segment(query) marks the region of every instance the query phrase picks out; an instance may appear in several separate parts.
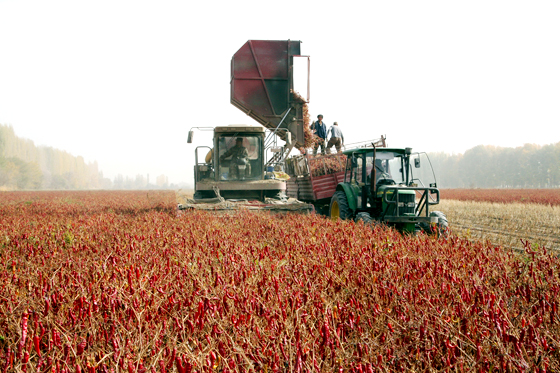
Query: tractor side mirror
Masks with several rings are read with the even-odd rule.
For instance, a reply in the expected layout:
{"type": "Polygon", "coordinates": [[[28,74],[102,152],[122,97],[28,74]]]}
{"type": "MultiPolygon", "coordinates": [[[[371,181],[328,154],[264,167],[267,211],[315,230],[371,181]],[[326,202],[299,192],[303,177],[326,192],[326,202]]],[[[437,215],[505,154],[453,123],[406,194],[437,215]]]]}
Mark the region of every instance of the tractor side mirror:
{"type": "Polygon", "coordinates": [[[187,143],[192,143],[193,139],[194,133],[191,129],[188,133],[187,143]]]}
{"type": "Polygon", "coordinates": [[[420,158],[415,158],[414,160],[414,164],[415,168],[420,168],[420,158]]]}

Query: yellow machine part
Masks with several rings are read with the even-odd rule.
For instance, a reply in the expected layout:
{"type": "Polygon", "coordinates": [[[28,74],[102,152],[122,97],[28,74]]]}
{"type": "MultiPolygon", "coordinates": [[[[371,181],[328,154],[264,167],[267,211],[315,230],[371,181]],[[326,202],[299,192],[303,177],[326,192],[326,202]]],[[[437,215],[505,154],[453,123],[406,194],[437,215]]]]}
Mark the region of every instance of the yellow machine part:
{"type": "Polygon", "coordinates": [[[330,209],[330,217],[332,221],[337,221],[339,218],[340,220],[340,211],[339,206],[337,201],[333,201],[332,205],[330,209]]]}
{"type": "Polygon", "coordinates": [[[205,162],[207,163],[211,163],[213,156],[213,149],[211,149],[207,154],[205,158],[205,162]]]}

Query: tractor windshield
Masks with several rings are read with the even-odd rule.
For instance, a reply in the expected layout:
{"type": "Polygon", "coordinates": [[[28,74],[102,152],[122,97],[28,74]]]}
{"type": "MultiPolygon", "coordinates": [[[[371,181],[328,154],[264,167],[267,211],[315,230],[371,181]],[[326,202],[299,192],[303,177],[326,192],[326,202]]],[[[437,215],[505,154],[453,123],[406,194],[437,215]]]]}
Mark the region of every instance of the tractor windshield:
{"type": "Polygon", "coordinates": [[[393,154],[393,158],[387,161],[389,169],[393,179],[397,185],[406,184],[406,172],[403,155],[397,155],[393,154]]]}
{"type": "Polygon", "coordinates": [[[375,159],[377,184],[406,184],[406,175],[403,157],[402,154],[395,153],[393,152],[377,151],[375,155],[375,159]]]}
{"type": "Polygon", "coordinates": [[[262,174],[262,161],[261,156],[262,140],[260,136],[237,134],[220,135],[218,146],[219,152],[219,175],[221,180],[231,180],[258,179],[262,174]]]}

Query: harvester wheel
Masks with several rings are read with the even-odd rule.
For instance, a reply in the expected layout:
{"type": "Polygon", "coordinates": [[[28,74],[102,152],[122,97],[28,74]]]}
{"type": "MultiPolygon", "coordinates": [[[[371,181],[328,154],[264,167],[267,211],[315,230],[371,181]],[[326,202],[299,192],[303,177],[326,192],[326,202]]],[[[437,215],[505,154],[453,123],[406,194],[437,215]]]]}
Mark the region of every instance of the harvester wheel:
{"type": "Polygon", "coordinates": [[[352,214],[350,210],[346,195],[344,191],[338,191],[334,193],[331,199],[330,208],[330,214],[331,220],[335,221],[339,219],[345,220],[351,218],[352,214]]]}

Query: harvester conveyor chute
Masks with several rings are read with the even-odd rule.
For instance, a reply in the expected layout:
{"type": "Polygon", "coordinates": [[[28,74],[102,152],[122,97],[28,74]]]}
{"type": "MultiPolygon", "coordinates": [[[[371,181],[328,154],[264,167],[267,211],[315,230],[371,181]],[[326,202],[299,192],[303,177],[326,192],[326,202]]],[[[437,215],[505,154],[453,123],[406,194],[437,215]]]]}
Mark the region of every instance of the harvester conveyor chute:
{"type": "Polygon", "coordinates": [[[294,92],[293,75],[293,57],[306,57],[300,55],[300,41],[286,40],[282,41],[268,40],[249,40],[232,56],[231,67],[231,103],[265,127],[275,132],[282,140],[287,141],[287,132],[291,133],[292,143],[297,147],[302,147],[304,143],[304,121],[303,106],[307,102],[294,92]]]}

